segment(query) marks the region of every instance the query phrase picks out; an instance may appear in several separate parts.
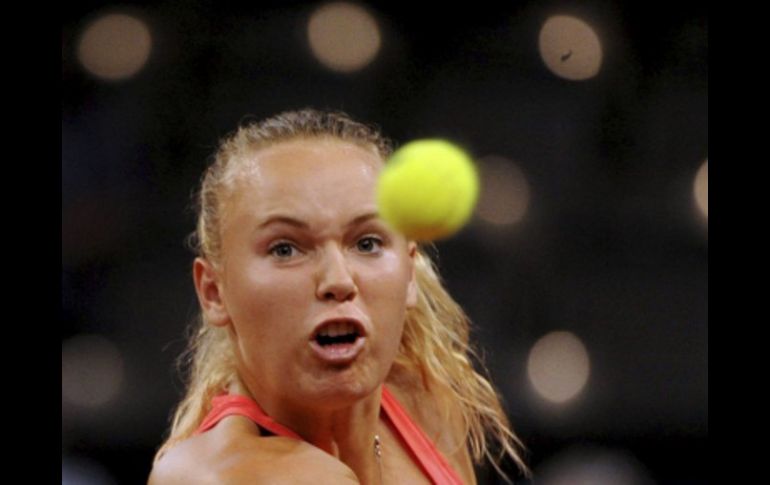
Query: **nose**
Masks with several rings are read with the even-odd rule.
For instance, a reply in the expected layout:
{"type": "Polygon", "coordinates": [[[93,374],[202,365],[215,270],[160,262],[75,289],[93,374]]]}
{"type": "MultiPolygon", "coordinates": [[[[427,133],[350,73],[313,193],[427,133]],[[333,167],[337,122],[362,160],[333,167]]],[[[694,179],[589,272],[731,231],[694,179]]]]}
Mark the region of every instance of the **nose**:
{"type": "Polygon", "coordinates": [[[319,270],[316,295],[321,300],[330,300],[343,301],[352,300],[358,292],[354,279],[344,255],[338,247],[330,247],[325,250],[319,270]]]}

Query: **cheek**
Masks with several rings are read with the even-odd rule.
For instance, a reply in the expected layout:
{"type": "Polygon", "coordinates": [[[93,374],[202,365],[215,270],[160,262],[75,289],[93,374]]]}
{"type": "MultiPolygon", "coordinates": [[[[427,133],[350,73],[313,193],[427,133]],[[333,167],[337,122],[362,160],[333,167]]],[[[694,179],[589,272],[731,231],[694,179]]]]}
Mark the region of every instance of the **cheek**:
{"type": "Polygon", "coordinates": [[[361,297],[366,303],[372,314],[375,325],[379,328],[387,329],[388,332],[400,333],[406,313],[406,298],[409,279],[409,273],[401,262],[395,259],[375,271],[368,272],[362,280],[361,297]]]}
{"type": "Polygon", "coordinates": [[[237,291],[232,291],[233,305],[231,313],[240,363],[244,367],[243,372],[268,388],[278,387],[285,378],[287,372],[292,372],[299,359],[307,333],[308,297],[308,283],[296,275],[266,270],[261,271],[256,270],[251,272],[261,277],[243,277],[239,283],[237,291]]]}
{"type": "Polygon", "coordinates": [[[296,275],[285,274],[257,269],[251,273],[259,276],[244,277],[237,286],[237,290],[233,292],[232,318],[236,330],[242,337],[254,340],[263,340],[277,346],[303,333],[303,326],[308,298],[308,283],[296,275]]]}

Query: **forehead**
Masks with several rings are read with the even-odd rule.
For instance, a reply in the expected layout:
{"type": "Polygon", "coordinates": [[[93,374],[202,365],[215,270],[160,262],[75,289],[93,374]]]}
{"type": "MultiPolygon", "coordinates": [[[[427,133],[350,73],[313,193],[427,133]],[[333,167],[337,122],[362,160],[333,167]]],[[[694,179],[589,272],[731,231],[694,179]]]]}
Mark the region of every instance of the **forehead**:
{"type": "Polygon", "coordinates": [[[383,163],[375,151],[367,149],[352,143],[334,139],[298,139],[273,145],[244,155],[234,166],[229,202],[238,205],[238,202],[245,203],[252,209],[266,210],[273,206],[310,205],[322,204],[336,201],[354,204],[373,199],[376,179],[383,163]]]}

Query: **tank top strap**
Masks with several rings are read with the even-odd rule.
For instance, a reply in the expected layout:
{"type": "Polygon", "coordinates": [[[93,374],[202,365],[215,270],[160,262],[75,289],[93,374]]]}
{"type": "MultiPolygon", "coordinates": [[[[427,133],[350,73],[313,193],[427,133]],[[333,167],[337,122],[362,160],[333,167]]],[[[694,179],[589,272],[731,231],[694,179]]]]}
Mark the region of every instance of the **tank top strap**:
{"type": "MultiPolygon", "coordinates": [[[[430,480],[436,485],[463,485],[462,479],[446,460],[433,443],[410,417],[402,406],[387,388],[383,385],[382,390],[381,409],[409,450],[413,458],[430,480]]],[[[262,428],[275,435],[303,440],[298,434],[279,423],[265,413],[255,401],[245,396],[222,394],[212,398],[212,408],[197,429],[195,434],[203,433],[214,427],[219,421],[228,416],[235,415],[245,416],[262,428]]]]}
{"type": "Polygon", "coordinates": [[[463,485],[463,481],[431,441],[410,417],[402,406],[387,388],[383,385],[382,400],[382,408],[409,449],[423,470],[435,485],[463,485]]]}
{"type": "Polygon", "coordinates": [[[298,439],[302,439],[298,434],[277,422],[265,413],[255,401],[245,396],[224,394],[216,396],[212,400],[212,406],[211,410],[197,429],[196,434],[207,431],[213,427],[222,419],[227,416],[234,415],[239,415],[244,416],[252,420],[259,426],[278,436],[288,437],[298,439]]]}

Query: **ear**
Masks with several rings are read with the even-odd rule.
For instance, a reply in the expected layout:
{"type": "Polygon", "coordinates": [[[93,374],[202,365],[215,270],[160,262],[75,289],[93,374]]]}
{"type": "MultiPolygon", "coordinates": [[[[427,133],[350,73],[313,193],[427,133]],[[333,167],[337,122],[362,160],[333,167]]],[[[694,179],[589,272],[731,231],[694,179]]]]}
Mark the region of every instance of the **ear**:
{"type": "Polygon", "coordinates": [[[416,278],[415,266],[417,251],[417,246],[416,242],[410,240],[407,244],[407,249],[410,260],[410,280],[407,289],[407,297],[406,304],[407,308],[412,308],[416,307],[418,298],[418,288],[416,278]]]}
{"type": "Polygon", "coordinates": [[[214,266],[204,258],[199,257],[195,259],[193,266],[193,272],[195,288],[205,321],[209,324],[216,326],[223,326],[228,324],[230,320],[226,307],[222,298],[222,287],[220,274],[214,266]]]}

